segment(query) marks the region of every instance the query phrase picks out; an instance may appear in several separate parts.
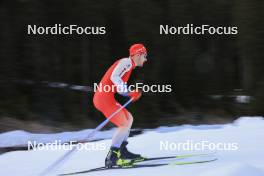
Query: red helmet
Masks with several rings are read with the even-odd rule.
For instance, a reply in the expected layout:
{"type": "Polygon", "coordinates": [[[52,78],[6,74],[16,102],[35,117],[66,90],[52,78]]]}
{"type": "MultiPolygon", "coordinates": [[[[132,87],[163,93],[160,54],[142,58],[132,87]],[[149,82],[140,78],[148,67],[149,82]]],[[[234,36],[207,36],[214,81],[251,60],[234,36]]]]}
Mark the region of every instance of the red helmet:
{"type": "Polygon", "coordinates": [[[143,44],[134,44],[130,47],[129,52],[130,56],[132,56],[136,54],[140,54],[147,53],[147,51],[143,44]]]}

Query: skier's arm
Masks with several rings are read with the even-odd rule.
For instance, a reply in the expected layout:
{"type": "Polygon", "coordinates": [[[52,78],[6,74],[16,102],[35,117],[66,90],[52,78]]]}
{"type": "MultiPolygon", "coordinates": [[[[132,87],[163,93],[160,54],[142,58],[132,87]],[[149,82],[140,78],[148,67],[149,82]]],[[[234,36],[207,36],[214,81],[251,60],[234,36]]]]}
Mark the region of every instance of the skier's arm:
{"type": "Polygon", "coordinates": [[[130,60],[126,59],[121,59],[113,71],[110,78],[111,80],[117,88],[117,92],[121,95],[126,96],[128,96],[128,91],[129,93],[126,83],[122,80],[122,76],[131,69],[132,66],[130,60]]]}
{"type": "Polygon", "coordinates": [[[129,91],[126,84],[122,79],[122,76],[132,68],[132,64],[131,64],[130,60],[126,59],[122,59],[117,65],[113,71],[111,76],[110,78],[113,83],[114,83],[117,88],[117,92],[121,95],[127,97],[131,97],[133,100],[134,101],[138,100],[141,96],[141,92],[137,90],[136,90],[129,92],[129,91]]]}

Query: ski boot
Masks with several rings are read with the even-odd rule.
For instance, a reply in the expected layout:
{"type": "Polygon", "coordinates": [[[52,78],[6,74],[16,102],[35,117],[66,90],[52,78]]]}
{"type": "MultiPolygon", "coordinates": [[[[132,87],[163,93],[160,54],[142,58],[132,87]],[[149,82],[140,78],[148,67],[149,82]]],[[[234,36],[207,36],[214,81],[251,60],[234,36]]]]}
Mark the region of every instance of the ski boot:
{"type": "Polygon", "coordinates": [[[127,143],[129,142],[125,141],[121,144],[120,150],[122,159],[123,158],[124,159],[130,159],[134,161],[135,162],[139,162],[144,160],[146,159],[139,154],[135,154],[129,151],[128,150],[126,146],[129,144],[127,143]]]}
{"type": "Polygon", "coordinates": [[[116,167],[121,167],[123,168],[128,167],[132,167],[134,162],[134,161],[130,159],[126,159],[121,156],[121,154],[120,149],[115,147],[111,147],[109,152],[108,152],[107,156],[105,160],[105,167],[109,168],[116,167]]]}

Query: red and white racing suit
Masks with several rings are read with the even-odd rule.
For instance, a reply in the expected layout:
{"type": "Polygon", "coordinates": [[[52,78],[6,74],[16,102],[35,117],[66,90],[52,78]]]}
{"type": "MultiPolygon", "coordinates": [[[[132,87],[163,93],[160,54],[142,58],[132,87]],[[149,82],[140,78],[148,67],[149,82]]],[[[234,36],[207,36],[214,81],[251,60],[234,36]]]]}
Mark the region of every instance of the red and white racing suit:
{"type": "MultiPolygon", "coordinates": [[[[126,83],[128,80],[130,76],[132,71],[135,67],[135,65],[134,61],[130,58],[125,58],[118,60],[107,70],[99,84],[99,86],[105,87],[104,86],[116,87],[115,89],[109,92],[107,92],[103,89],[97,89],[95,93],[93,98],[93,102],[96,108],[103,113],[106,118],[107,118],[121,107],[121,105],[116,101],[114,97],[115,93],[128,92],[127,89],[126,83]],[[119,88],[123,88],[120,91],[119,88]]],[[[120,112],[115,115],[110,121],[114,124],[119,127],[126,123],[128,117],[128,113],[127,109],[123,108],[120,112]],[[123,114],[125,114],[126,119],[119,117],[123,114]]]]}

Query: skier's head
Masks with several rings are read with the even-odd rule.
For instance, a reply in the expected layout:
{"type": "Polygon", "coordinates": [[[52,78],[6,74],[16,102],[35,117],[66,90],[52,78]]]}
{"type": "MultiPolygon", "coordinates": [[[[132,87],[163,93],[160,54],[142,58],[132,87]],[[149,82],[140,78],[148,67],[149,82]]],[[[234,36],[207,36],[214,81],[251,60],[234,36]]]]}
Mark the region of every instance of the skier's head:
{"type": "Polygon", "coordinates": [[[136,66],[138,66],[142,67],[145,61],[146,63],[147,59],[147,51],[143,44],[133,44],[130,48],[129,50],[130,58],[134,60],[136,66]]]}

